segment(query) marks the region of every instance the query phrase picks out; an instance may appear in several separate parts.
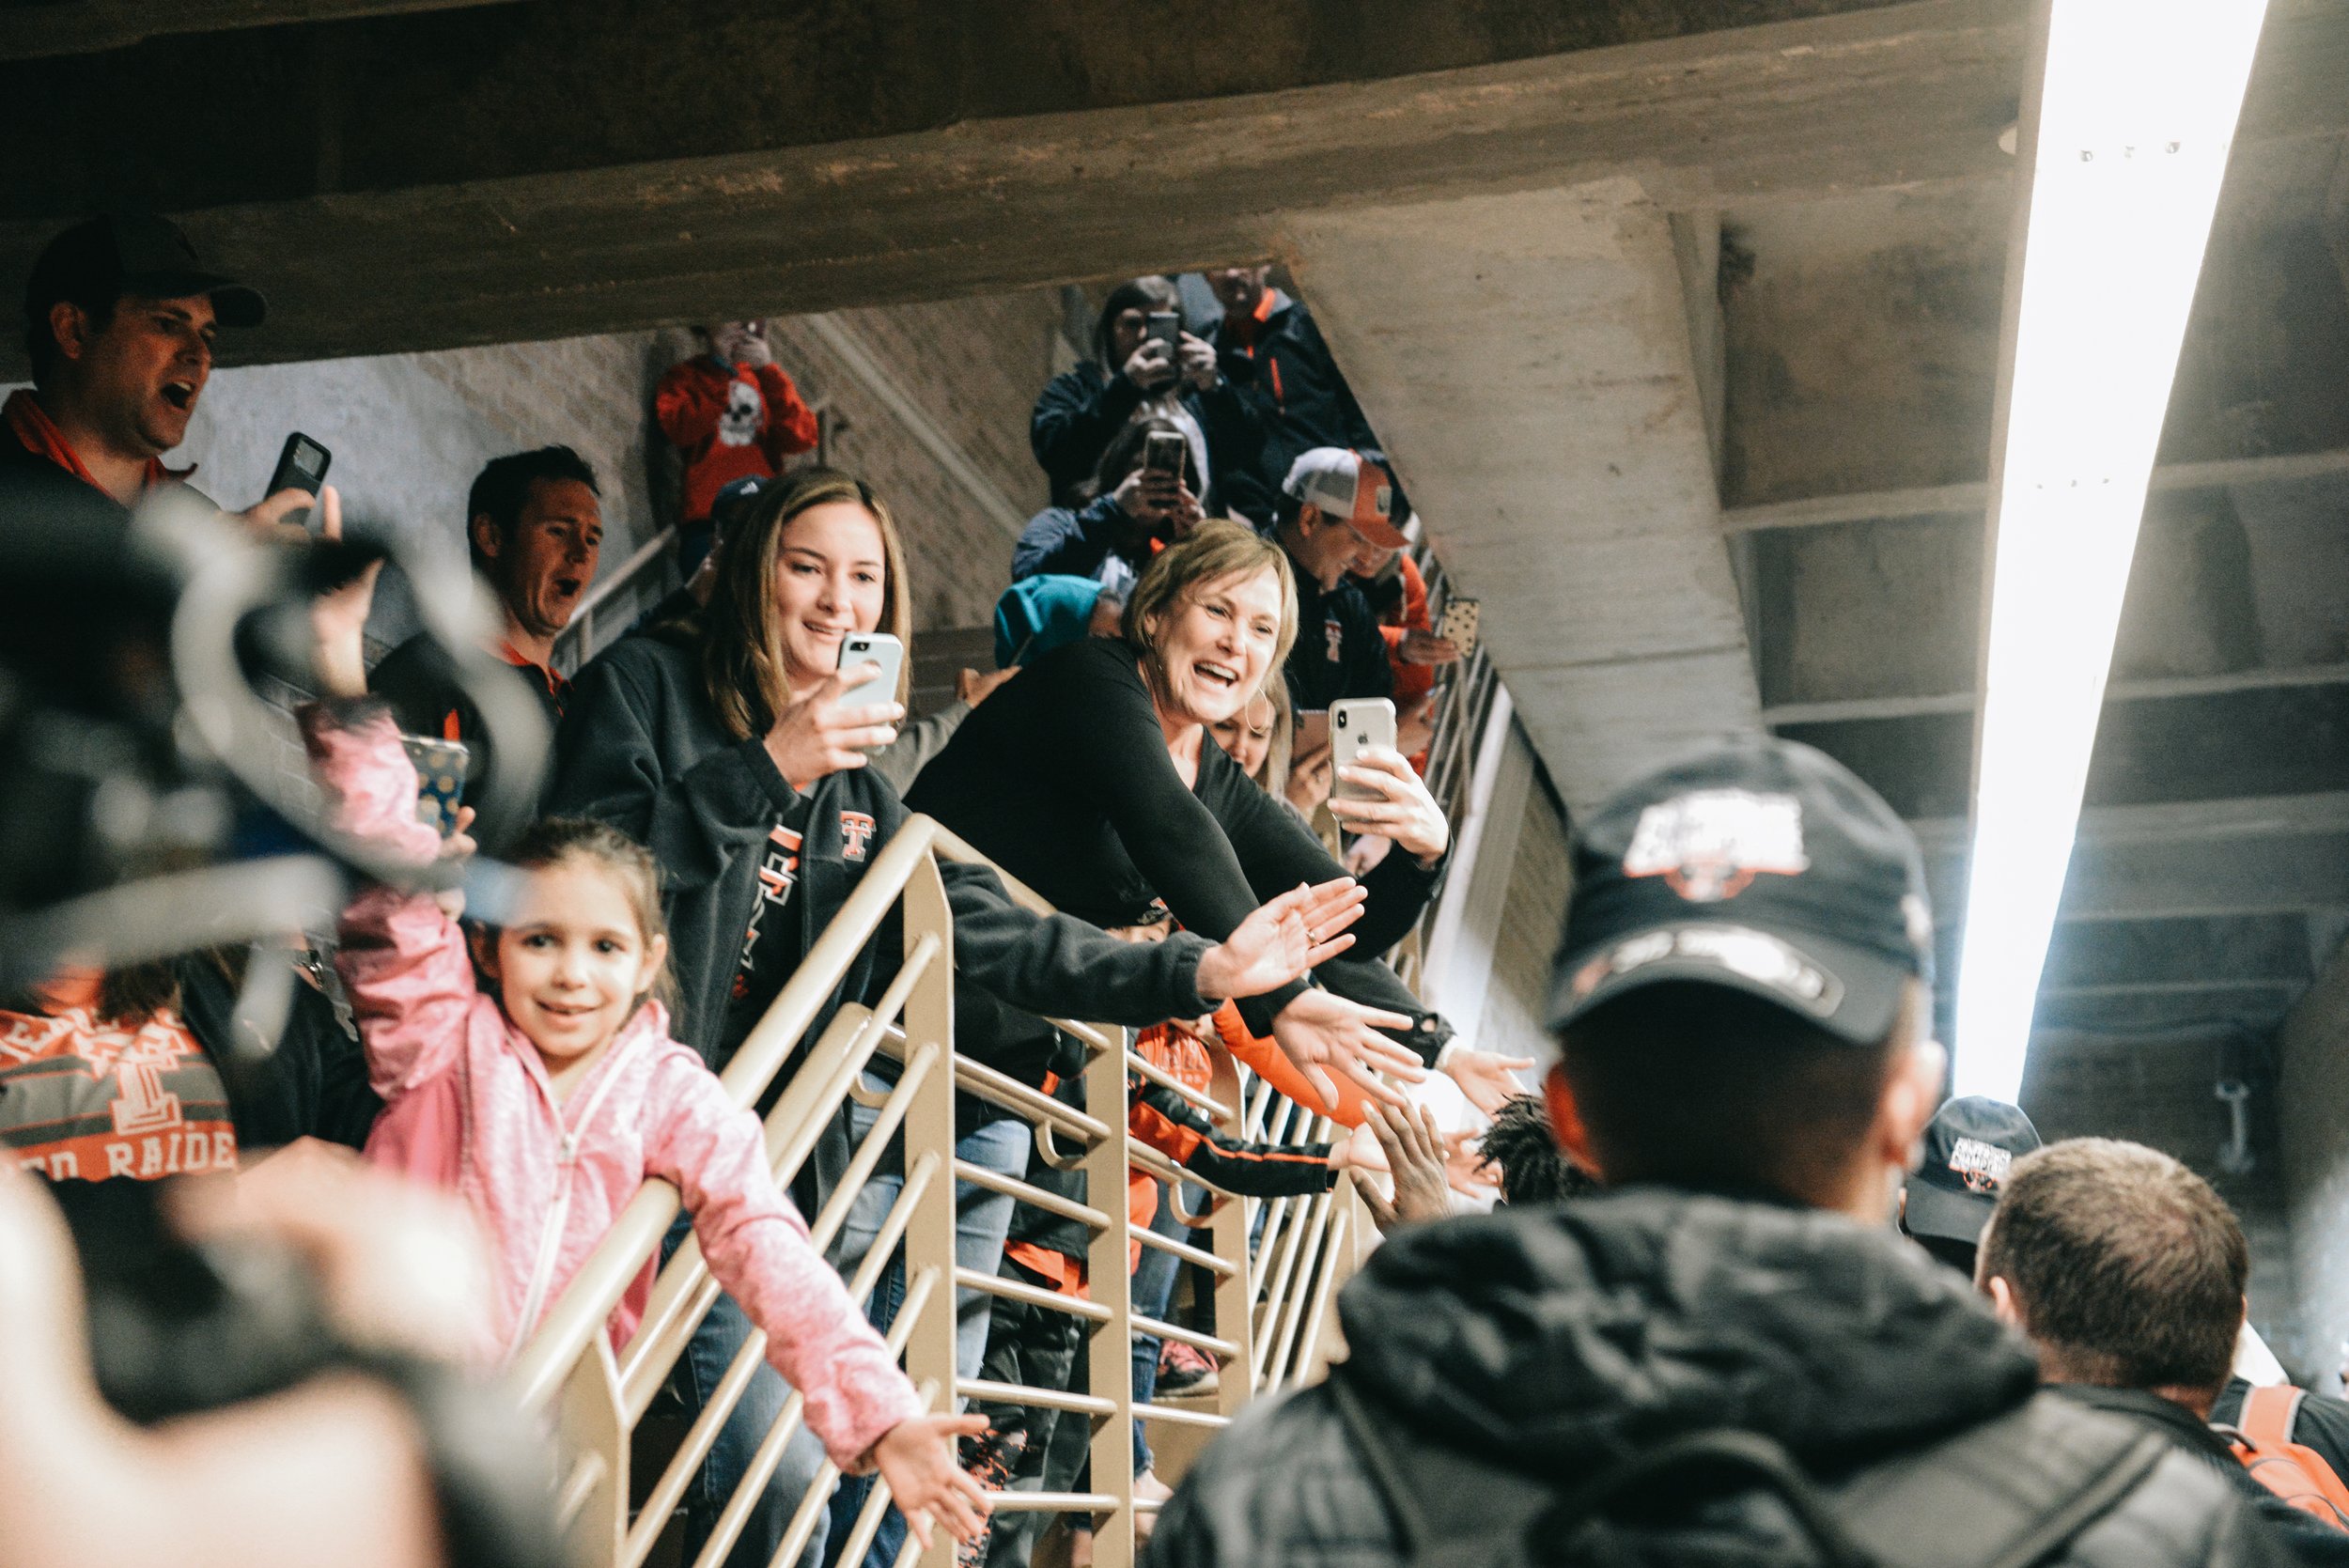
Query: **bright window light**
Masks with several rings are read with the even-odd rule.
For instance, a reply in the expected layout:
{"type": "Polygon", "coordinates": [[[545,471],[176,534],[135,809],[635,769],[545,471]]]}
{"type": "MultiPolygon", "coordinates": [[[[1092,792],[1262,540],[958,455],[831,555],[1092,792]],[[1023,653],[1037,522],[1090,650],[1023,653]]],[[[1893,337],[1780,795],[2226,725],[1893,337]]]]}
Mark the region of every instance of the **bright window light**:
{"type": "Polygon", "coordinates": [[[2032,162],[1995,495],[1991,610],[1956,1025],[1955,1092],[2016,1099],[2035,1001],[2068,864],[2128,572],[2174,370],[2263,13],[2265,0],[2053,0],[2034,147],[2028,110],[2021,155],[2032,162]]]}

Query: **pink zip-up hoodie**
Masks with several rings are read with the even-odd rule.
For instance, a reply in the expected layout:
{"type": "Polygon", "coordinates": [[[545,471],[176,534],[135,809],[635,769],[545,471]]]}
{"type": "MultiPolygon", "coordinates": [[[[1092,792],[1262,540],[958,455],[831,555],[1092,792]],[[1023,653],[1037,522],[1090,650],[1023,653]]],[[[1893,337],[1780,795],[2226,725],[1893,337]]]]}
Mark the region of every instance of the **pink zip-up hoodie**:
{"type": "MultiPolygon", "coordinates": [[[[770,1363],[805,1399],[805,1421],[845,1472],[869,1467],[869,1450],[888,1430],[922,1410],[913,1389],[830,1265],[813,1249],[804,1221],[772,1178],[756,1116],[732,1103],[700,1056],[669,1036],[664,1008],[647,1001],[564,1102],[558,1104],[538,1052],[477,983],[462,933],[428,897],[372,887],[343,914],[338,962],[360,1028],[373,1086],[388,1107],[367,1143],[366,1157],[458,1191],[485,1230],[494,1267],[495,1340],[509,1357],[545,1315],[646,1179],[661,1176],[679,1188],[712,1273],[766,1336],[770,1363]]],[[[389,718],[376,714],[348,728],[313,708],[303,726],[324,783],[339,793],[345,830],[424,861],[439,851],[438,835],[415,819],[418,780],[389,718]]],[[[654,1274],[649,1263],[609,1322],[615,1348],[636,1332],[654,1274]]]]}

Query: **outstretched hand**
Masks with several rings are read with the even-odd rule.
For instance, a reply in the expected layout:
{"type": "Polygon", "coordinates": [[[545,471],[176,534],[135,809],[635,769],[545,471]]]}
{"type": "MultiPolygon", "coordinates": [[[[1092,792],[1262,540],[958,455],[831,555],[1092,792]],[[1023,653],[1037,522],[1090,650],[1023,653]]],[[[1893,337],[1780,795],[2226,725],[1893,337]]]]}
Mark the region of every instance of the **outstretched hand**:
{"type": "Polygon", "coordinates": [[[1350,877],[1340,877],[1316,886],[1301,886],[1258,908],[1222,942],[1201,957],[1195,985],[1201,996],[1214,1001],[1259,995],[1284,986],[1353,945],[1354,938],[1344,931],[1360,918],[1367,893],[1350,877]]]}
{"type": "Polygon", "coordinates": [[[1363,1183],[1360,1189],[1382,1233],[1404,1225],[1447,1216],[1455,1211],[1447,1176],[1445,1141],[1431,1110],[1423,1106],[1390,1107],[1373,1102],[1365,1104],[1363,1130],[1370,1133],[1392,1179],[1392,1199],[1380,1195],[1372,1184],[1363,1183]]]}
{"type": "Polygon", "coordinates": [[[932,1517],[959,1544],[975,1540],[992,1506],[983,1487],[960,1466],[955,1440],[963,1436],[978,1436],[989,1429],[984,1415],[926,1414],[905,1420],[883,1436],[873,1449],[875,1465],[910,1529],[926,1552],[932,1545],[932,1517]]]}
{"type": "Polygon", "coordinates": [[[1503,1057],[1465,1047],[1455,1047],[1443,1062],[1442,1070],[1454,1079],[1468,1099],[1487,1117],[1495,1116],[1510,1099],[1527,1093],[1527,1086],[1516,1078],[1516,1073],[1532,1068],[1535,1063],[1529,1057],[1503,1057]]]}
{"type": "Polygon", "coordinates": [[[1391,1072],[1408,1082],[1423,1080],[1426,1071],[1417,1055],[1378,1031],[1410,1029],[1413,1020],[1404,1016],[1369,1008],[1317,987],[1304,991],[1290,1001],[1272,1020],[1274,1041],[1328,1105],[1339,1102],[1333,1073],[1341,1073],[1361,1087],[1366,1096],[1392,1104],[1406,1103],[1400,1091],[1378,1077],[1378,1069],[1391,1072]]]}

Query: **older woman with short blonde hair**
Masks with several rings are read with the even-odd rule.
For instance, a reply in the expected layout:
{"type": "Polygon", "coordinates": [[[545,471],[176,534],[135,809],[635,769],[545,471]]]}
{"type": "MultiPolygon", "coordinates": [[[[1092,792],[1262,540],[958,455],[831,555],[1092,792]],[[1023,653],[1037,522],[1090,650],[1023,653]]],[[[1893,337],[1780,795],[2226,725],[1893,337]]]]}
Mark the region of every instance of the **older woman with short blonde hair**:
{"type": "MultiPolygon", "coordinates": [[[[1346,875],[1324,848],[1207,737],[1207,727],[1243,709],[1278,674],[1298,630],[1295,588],[1284,551],[1239,525],[1213,520],[1159,553],[1128,598],[1119,638],[1088,638],[1039,659],[972,717],[908,794],[909,806],[932,815],[1064,910],[1108,928],[1143,923],[1161,907],[1187,929],[1218,939],[1271,891],[1322,883],[1346,875]]],[[[1445,1049],[1445,1031],[1375,955],[1408,932],[1438,882],[1448,839],[1440,812],[1398,756],[1386,831],[1409,852],[1392,854],[1363,879],[1368,897],[1352,953],[1319,965],[1315,976],[1239,1004],[1253,1032],[1271,1038],[1333,1100],[1332,1072],[1392,1098],[1374,1068],[1414,1079],[1445,1049]]],[[[1508,1076],[1485,1053],[1454,1049],[1443,1063],[1473,1093],[1497,1098],[1508,1076]]],[[[965,1017],[965,1028],[1019,1027],[982,1016],[965,1017]]]]}

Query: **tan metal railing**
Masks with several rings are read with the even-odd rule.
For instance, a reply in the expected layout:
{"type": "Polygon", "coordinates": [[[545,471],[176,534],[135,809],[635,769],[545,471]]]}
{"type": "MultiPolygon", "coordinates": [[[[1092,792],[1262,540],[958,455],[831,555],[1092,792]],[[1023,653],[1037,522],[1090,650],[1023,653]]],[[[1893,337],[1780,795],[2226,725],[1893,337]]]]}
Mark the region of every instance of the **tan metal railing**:
{"type": "MultiPolygon", "coordinates": [[[[1129,1227],[1125,1195],[1128,1165],[1174,1183],[1190,1178],[1126,1134],[1128,1072],[1164,1083],[1229,1125],[1240,1098],[1230,1071],[1207,1094],[1185,1087],[1128,1051],[1121,1031],[1054,1020],[1084,1048],[1085,1110],[1078,1110],[953,1050],[952,924],[939,860],[986,862],[930,818],[914,816],[894,836],[721,1076],[728,1094],[744,1107],[763,1097],[850,965],[894,908],[902,908],[904,964],[874,1006],[845,1005],[803,1055],[765,1122],[768,1152],[780,1184],[791,1182],[848,1098],[876,1108],[879,1120],[809,1227],[818,1249],[829,1248],[895,1133],[903,1133],[905,1181],[878,1238],[853,1270],[851,1296],[867,1297],[900,1239],[906,1251],[907,1294],[887,1338],[930,1407],[972,1398],[1079,1412],[1093,1422],[1090,1494],[998,1493],[998,1510],[1094,1514],[1096,1562],[1119,1568],[1134,1558],[1131,1418],[1175,1426],[1219,1425],[1255,1391],[1259,1320],[1285,1335],[1281,1366],[1293,1365],[1299,1316],[1280,1304],[1325,1295],[1330,1282],[1294,1265],[1269,1316],[1251,1312],[1260,1270],[1247,1255],[1249,1206],[1218,1200],[1207,1217],[1210,1249],[1129,1227]],[[1090,1300],[1074,1299],[956,1266],[954,1181],[967,1181],[1081,1223],[1087,1229],[1090,1300]],[[973,1290],[1066,1313],[1087,1327],[1085,1392],[1074,1393],[958,1377],[955,1364],[956,1290],[973,1290]],[[1083,1174],[1082,1198],[1072,1200],[955,1158],[954,1092],[959,1088],[1027,1121],[1047,1161],[1083,1174]],[[1128,1243],[1163,1250],[1205,1268],[1215,1280],[1213,1333],[1133,1316],[1128,1297],[1128,1243]],[[1193,1344],[1221,1364],[1214,1393],[1202,1401],[1136,1406],[1131,1398],[1129,1338],[1135,1329],[1193,1344]],[[877,1054],[901,1063],[897,1083],[877,1095],[857,1081],[877,1054]]],[[[630,1467],[633,1436],[720,1288],[690,1238],[661,1271],[638,1333],[615,1353],[605,1329],[612,1311],[660,1248],[680,1203],[671,1184],[650,1180],[628,1205],[509,1370],[519,1398],[559,1421],[562,1457],[557,1498],[583,1563],[632,1568],[646,1560],[764,1355],[764,1337],[754,1332],[631,1517],[630,1467]]],[[[723,1561],[801,1420],[801,1400],[792,1397],[696,1560],[702,1568],[723,1561]]],[[[836,1473],[828,1465],[795,1514],[776,1561],[792,1562],[813,1533],[836,1473]]],[[[845,1545],[842,1561],[860,1560],[889,1499],[878,1483],[845,1545]]],[[[1007,876],[1013,896],[1040,910],[1043,903],[1007,876]]],[[[941,1535],[930,1561],[951,1562],[953,1546],[941,1535]]]]}

